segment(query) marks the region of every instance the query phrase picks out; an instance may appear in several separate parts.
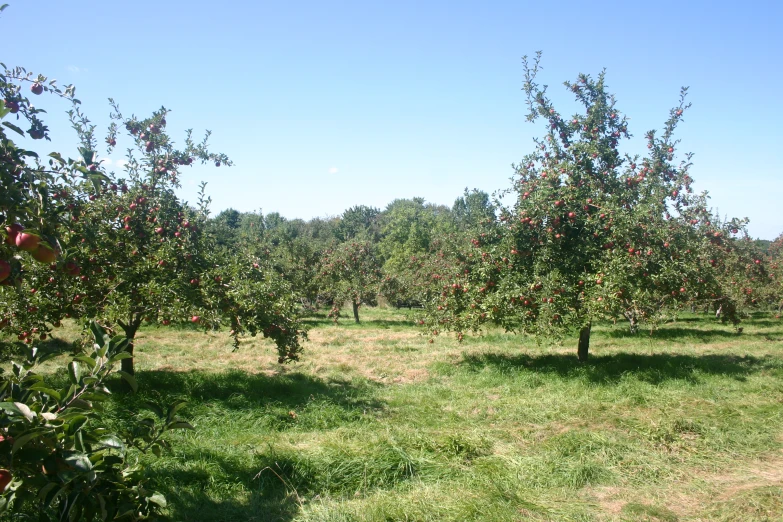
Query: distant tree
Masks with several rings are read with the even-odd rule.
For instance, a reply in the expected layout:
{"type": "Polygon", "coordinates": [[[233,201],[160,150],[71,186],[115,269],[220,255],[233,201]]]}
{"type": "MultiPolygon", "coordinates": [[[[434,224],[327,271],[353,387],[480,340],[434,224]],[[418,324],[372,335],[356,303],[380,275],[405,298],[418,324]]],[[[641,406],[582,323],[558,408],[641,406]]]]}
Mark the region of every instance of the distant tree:
{"type": "Polygon", "coordinates": [[[374,244],[367,240],[349,240],[324,253],[320,266],[321,289],[329,298],[333,305],[330,315],[336,321],[339,317],[340,311],[344,303],[351,302],[355,322],[359,323],[359,307],[363,304],[376,304],[382,280],[381,263],[374,244]]]}
{"type": "Polygon", "coordinates": [[[482,223],[495,220],[496,207],[491,200],[490,196],[486,192],[475,189],[469,191],[466,187],[464,195],[456,199],[452,207],[452,214],[458,230],[470,230],[478,228],[482,223]]]}
{"type": "Polygon", "coordinates": [[[346,210],[342,215],[336,230],[339,240],[344,241],[356,238],[366,238],[374,242],[377,241],[379,233],[378,226],[378,220],[380,213],[379,209],[362,205],[357,205],[346,210]]]}

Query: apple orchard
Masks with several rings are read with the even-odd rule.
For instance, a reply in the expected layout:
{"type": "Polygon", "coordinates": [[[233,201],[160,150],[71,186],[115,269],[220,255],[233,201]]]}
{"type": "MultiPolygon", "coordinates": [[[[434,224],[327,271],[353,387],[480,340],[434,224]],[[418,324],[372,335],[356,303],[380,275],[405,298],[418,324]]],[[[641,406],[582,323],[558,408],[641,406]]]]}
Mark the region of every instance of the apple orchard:
{"type": "Polygon", "coordinates": [[[176,193],[193,162],[230,168],[230,158],[209,148],[209,132],[199,142],[190,132],[178,139],[168,135],[166,107],[143,117],[122,115],[119,104],[110,100],[111,125],[101,135],[82,112],[73,86],[59,87],[55,81],[17,67],[0,74],[0,222],[0,336],[18,362],[0,376],[0,510],[39,514],[41,520],[141,519],[161,512],[167,501],[134,463],[134,453],[167,451],[167,431],[193,428],[177,414],[183,403],[156,405],[149,422],[130,431],[113,433],[104,426],[99,405],[110,391],[125,393],[135,391],[134,340],[145,324],[175,329],[229,330],[236,350],[246,335],[268,338],[281,364],[298,360],[306,337],[303,318],[324,312],[337,323],[348,303],[355,323],[360,321],[360,308],[384,302],[420,309],[417,324],[430,342],[446,331],[460,339],[490,326],[534,336],[538,342],[574,342],[580,362],[588,359],[591,326],[600,321],[621,321],[633,332],[669,321],[684,309],[712,313],[735,329],[749,310],[781,308],[781,239],[766,245],[747,237],[744,220],[720,218],[711,211],[706,195],[694,193],[690,157],[675,136],[689,107],[685,88],[659,130],[645,133],[646,155],[631,155],[623,151],[631,136],[628,119],[607,89],[605,74],[580,76],[564,85],[581,109],[573,115],[560,112],[538,81],[540,55],[524,63],[524,86],[529,122],[542,123],[542,135],[515,167],[511,185],[492,197],[481,191],[468,191],[451,207],[426,203],[423,199],[396,200],[383,210],[359,205],[334,218],[286,219],[278,214],[242,213],[229,209],[211,216],[206,185],[194,206],[182,201],[176,193]],[[41,96],[55,108],[65,105],[76,134],[74,151],[42,153],[50,132],[32,98],[41,96]],[[71,356],[44,348],[65,321],[81,326],[85,341],[71,356]],[[121,148],[128,150],[123,172],[107,171],[98,158],[121,148]],[[51,382],[38,366],[48,359],[64,366],[68,382],[51,382]]]}

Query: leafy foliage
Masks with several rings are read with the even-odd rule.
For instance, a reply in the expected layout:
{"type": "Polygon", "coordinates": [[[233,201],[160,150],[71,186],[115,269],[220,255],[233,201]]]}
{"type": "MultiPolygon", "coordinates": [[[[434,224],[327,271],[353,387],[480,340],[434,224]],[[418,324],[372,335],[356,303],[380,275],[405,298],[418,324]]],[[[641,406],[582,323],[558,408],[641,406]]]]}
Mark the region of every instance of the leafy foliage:
{"type": "MultiPolygon", "coordinates": [[[[173,405],[165,414],[156,404],[157,415],[143,419],[135,431],[119,434],[110,432],[101,424],[100,405],[109,398],[109,378],[118,363],[131,356],[128,350],[128,339],[123,336],[111,337],[95,322],[89,325],[95,341],[92,353],[75,356],[67,366],[69,376],[65,382],[46,378],[37,371],[38,365],[59,354],[31,349],[27,361],[13,364],[12,372],[0,376],[0,472],[0,476],[9,478],[0,501],[0,509],[18,512],[36,512],[39,520],[136,520],[150,517],[166,506],[165,497],[149,488],[141,467],[135,464],[134,454],[139,451],[151,451],[158,455],[168,445],[162,437],[171,429],[191,428],[189,424],[175,415],[182,403],[173,405]]],[[[136,381],[130,374],[119,372],[135,389],[136,381]]]]}

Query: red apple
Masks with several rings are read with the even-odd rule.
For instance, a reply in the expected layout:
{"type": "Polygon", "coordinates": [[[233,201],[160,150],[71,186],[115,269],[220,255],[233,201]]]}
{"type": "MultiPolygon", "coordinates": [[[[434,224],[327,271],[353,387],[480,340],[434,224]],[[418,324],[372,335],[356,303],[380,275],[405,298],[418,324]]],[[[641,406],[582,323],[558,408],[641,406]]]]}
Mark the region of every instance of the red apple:
{"type": "Polygon", "coordinates": [[[40,237],[34,234],[29,234],[24,232],[20,232],[16,237],[16,244],[19,249],[27,251],[33,251],[37,249],[40,241],[40,237]]]}
{"type": "Polygon", "coordinates": [[[40,83],[36,82],[31,86],[31,92],[36,95],[40,95],[43,91],[43,87],[40,83]]]}
{"type": "Polygon", "coordinates": [[[20,224],[18,222],[6,227],[7,237],[6,242],[10,245],[16,245],[16,238],[19,232],[21,232],[25,228],[20,224]]]}
{"type": "Polygon", "coordinates": [[[191,321],[191,322],[196,323],[198,323],[200,321],[200,317],[198,316],[192,316],[191,321]]]}
{"type": "Polygon", "coordinates": [[[0,260],[0,282],[6,280],[9,276],[11,272],[11,266],[9,262],[5,260],[0,260]]]}
{"type": "Polygon", "coordinates": [[[32,251],[31,254],[34,259],[42,263],[53,263],[56,259],[57,255],[54,249],[47,243],[41,242],[36,250],[32,251]]]}
{"type": "Polygon", "coordinates": [[[12,476],[10,471],[6,469],[0,469],[0,492],[4,492],[6,488],[11,481],[12,480],[12,476]]]}
{"type": "Polygon", "coordinates": [[[5,107],[13,114],[16,114],[19,110],[19,106],[18,102],[11,100],[5,100],[4,103],[5,107]]]}
{"type": "Polygon", "coordinates": [[[65,272],[69,275],[75,276],[79,275],[81,269],[76,263],[72,261],[67,261],[64,266],[65,272]]]}

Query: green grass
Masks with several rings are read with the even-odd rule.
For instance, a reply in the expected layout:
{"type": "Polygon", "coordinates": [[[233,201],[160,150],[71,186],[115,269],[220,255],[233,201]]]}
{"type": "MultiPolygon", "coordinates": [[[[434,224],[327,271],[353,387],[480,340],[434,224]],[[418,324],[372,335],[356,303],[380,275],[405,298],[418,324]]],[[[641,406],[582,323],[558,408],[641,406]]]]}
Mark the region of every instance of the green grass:
{"type": "Polygon", "coordinates": [[[170,520],[229,521],[483,521],[550,520],[612,521],[781,520],[783,516],[783,322],[760,313],[745,323],[742,335],[713,322],[709,316],[688,315],[652,334],[629,335],[622,325],[603,324],[594,328],[590,362],[579,364],[573,346],[537,346],[533,339],[494,331],[458,342],[446,334],[431,344],[413,327],[414,312],[363,308],[361,325],[346,320],[335,326],[320,316],[310,320],[310,339],[301,363],[280,367],[268,342],[253,339],[233,353],[226,335],[152,328],[143,331],[138,343],[139,395],[117,397],[110,410],[115,423],[134,422],[133,409],[146,398],[168,401],[184,396],[190,403],[182,413],[197,429],[170,435],[174,451],[160,459],[144,456],[150,474],[169,501],[170,520]]]}

